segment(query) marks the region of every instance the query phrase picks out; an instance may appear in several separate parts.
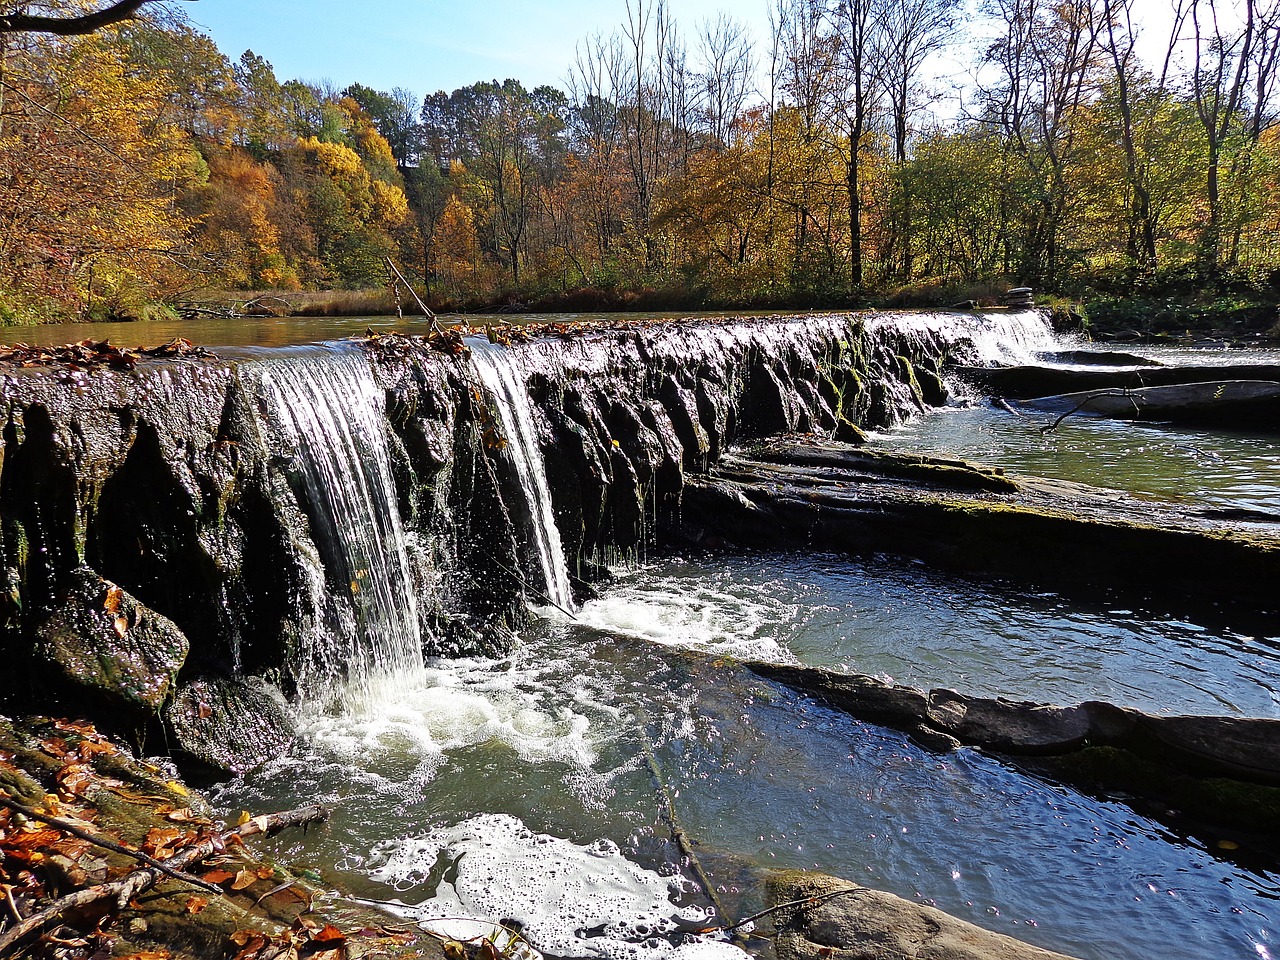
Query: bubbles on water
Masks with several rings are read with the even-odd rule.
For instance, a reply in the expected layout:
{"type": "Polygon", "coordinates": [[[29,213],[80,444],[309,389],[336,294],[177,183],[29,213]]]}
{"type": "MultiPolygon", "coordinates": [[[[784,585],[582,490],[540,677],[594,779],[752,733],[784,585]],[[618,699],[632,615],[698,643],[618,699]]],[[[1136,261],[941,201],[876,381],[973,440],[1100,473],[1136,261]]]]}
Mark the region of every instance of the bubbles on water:
{"type": "Polygon", "coordinates": [[[491,660],[451,661],[448,666],[426,668],[409,681],[402,677],[369,699],[360,713],[319,713],[302,717],[302,730],[322,754],[359,761],[377,754],[410,754],[422,758],[439,758],[449,751],[484,743],[501,743],[513,750],[521,761],[531,763],[558,761],[588,769],[596,758],[588,716],[570,707],[539,681],[536,670],[511,671],[491,660]]]}
{"type": "Polygon", "coordinates": [[[741,960],[743,953],[734,946],[690,932],[709,923],[709,912],[696,906],[680,906],[677,902],[692,886],[681,876],[666,877],[628,861],[614,842],[602,838],[583,845],[546,834],[533,833],[517,818],[503,814],[486,814],[432,832],[423,837],[390,842],[375,851],[375,859],[383,861],[370,875],[404,893],[412,891],[432,894],[426,901],[397,909],[428,928],[449,935],[439,924],[460,919],[491,922],[514,921],[537,949],[564,957],[599,957],[608,960],[669,960],[741,960]]]}

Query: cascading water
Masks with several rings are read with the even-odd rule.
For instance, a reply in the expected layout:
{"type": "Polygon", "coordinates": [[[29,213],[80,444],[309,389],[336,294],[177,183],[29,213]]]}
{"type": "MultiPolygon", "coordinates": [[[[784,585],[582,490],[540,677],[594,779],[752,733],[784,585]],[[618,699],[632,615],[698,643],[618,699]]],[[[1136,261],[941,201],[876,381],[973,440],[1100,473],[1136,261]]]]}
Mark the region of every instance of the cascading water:
{"type": "MultiPolygon", "coordinates": [[[[367,712],[315,718],[292,756],[222,795],[227,808],[289,806],[300,789],[335,805],[337,829],[310,841],[370,896],[402,898],[404,914],[428,925],[445,916],[519,920],[531,941],[561,956],[675,960],[709,945],[680,933],[697,898],[654,810],[654,768],[659,769],[716,882],[752,887],[778,867],[821,869],[931,901],[972,921],[1092,960],[1159,954],[1181,960],[1271,943],[1280,879],[1241,867],[1191,843],[1170,842],[1167,831],[1126,807],[1057,786],[975,750],[931,754],[900,734],[853,721],[734,668],[727,653],[878,672],[969,689],[982,680],[998,695],[1020,683],[1073,700],[1104,693],[1123,702],[1271,714],[1278,710],[1269,675],[1280,641],[1104,606],[1079,613],[1064,600],[976,589],[904,566],[771,557],[749,561],[758,574],[715,557],[687,576],[659,568],[606,587],[575,621],[540,618],[508,657],[434,662],[418,683],[367,712]],[[980,625],[978,638],[955,637],[960,622],[980,625]],[[701,646],[714,660],[670,649],[701,646]],[[1067,627],[1072,658],[1061,667],[1067,627]]],[[[473,344],[473,375],[490,395],[527,515],[529,581],[567,607],[571,593],[526,382],[535,367],[640,407],[655,372],[702,364],[735,400],[756,359],[780,369],[822,362],[835,343],[886,368],[923,342],[963,363],[1024,362],[1057,345],[1041,314],[877,314],[865,320],[865,340],[846,316],[807,317],[790,323],[737,323],[657,331],[634,355],[612,340],[551,341],[515,351],[473,344]]],[[[368,536],[392,553],[388,583],[407,583],[407,566],[381,439],[380,403],[366,368],[349,355],[318,350],[284,360],[264,378],[300,465],[315,527],[344,525],[368,508],[396,533],[350,531],[355,546],[320,542],[335,581],[334,555],[361,557],[368,536]],[[351,483],[341,471],[353,469],[376,494],[354,507],[309,487],[351,483]],[[335,483],[320,467],[329,457],[344,459],[335,483]],[[344,424],[362,439],[341,439],[344,424]]],[[[406,607],[382,620],[412,628],[412,598],[406,607]]],[[[749,897],[735,903],[741,915],[756,909],[749,897]]]]}
{"type": "Polygon", "coordinates": [[[472,349],[472,363],[479,379],[493,399],[507,441],[504,451],[514,466],[531,520],[529,538],[539,563],[547,598],[555,605],[566,610],[572,607],[573,600],[562,543],[555,521],[549,489],[529,398],[510,353],[502,348],[481,344],[472,349]]]}
{"type": "Polygon", "coordinates": [[[293,462],[295,484],[305,499],[313,539],[321,553],[330,589],[317,591],[331,602],[321,619],[330,633],[317,649],[304,652],[299,683],[310,700],[326,700],[329,686],[345,665],[344,708],[357,711],[377,698],[381,686],[422,672],[423,658],[407,538],[400,519],[383,422],[382,397],[363,353],[349,349],[310,346],[257,366],[273,426],[293,462]]]}
{"type": "Polygon", "coordinates": [[[870,316],[867,328],[873,332],[912,332],[928,336],[942,336],[951,347],[949,351],[953,362],[974,366],[1017,365],[1034,362],[1037,354],[1062,348],[1061,341],[1042,312],[1035,310],[1014,311],[889,313],[870,316]]]}

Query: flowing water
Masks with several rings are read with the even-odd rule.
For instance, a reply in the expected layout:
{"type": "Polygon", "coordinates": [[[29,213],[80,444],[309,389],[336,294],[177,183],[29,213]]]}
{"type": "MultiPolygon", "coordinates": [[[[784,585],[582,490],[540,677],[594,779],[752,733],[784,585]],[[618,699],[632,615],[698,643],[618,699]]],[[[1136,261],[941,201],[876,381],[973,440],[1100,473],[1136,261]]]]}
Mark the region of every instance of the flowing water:
{"type": "MultiPolygon", "coordinates": [[[[798,662],[981,694],[1061,702],[1098,698],[1157,712],[1280,717],[1280,635],[1236,621],[1199,622],[1099,600],[1091,605],[935,573],[915,564],[826,556],[764,555],[744,558],[671,558],[621,575],[571,618],[555,612],[535,623],[509,658],[433,661],[364,696],[359,710],[307,711],[296,752],[217,794],[224,807],[259,810],[318,800],[335,806],[329,831],[279,848],[280,857],[331,872],[342,884],[439,929],[471,931],[460,919],[517,920],[535,944],[555,956],[619,959],[735,953],[736,948],[692,931],[723,920],[672,843],[671,814],[694,839],[723,909],[739,918],[760,906],[762,880],[775,867],[819,869],[929,903],[983,926],[1090,960],[1272,957],[1280,927],[1280,878],[1273,861],[1229,860],[1216,842],[1180,835],[1119,801],[1086,796],[974,750],[932,754],[895,732],[852,720],[736,665],[750,658],[798,662]]],[[[936,449],[1053,473],[1163,494],[1170,491],[1223,504],[1274,504],[1276,453],[1263,439],[1117,427],[1109,462],[1090,433],[1011,444],[1009,426],[973,409],[940,412],[879,441],[925,447],[936,430],[936,449]],[[1149,470],[1155,448],[1172,456],[1185,445],[1205,452],[1149,470]]],[[[531,515],[549,522],[531,413],[518,376],[497,351],[478,355],[477,371],[493,396],[531,515]]],[[[535,550],[550,593],[564,567],[549,532],[535,550]]],[[[298,384],[279,388],[281,407],[330,401],[298,384]]],[[[361,510],[395,509],[372,495],[351,507],[321,507],[336,522],[361,510]]],[[[347,405],[363,376],[355,369],[339,391],[347,405]]]]}
{"type": "Polygon", "coordinates": [[[578,617],[541,621],[510,659],[434,662],[419,687],[385,700],[376,716],[313,719],[302,750],[220,797],[229,806],[263,810],[314,797],[337,805],[329,834],[280,852],[305,864],[335,864],[342,881],[370,899],[399,901],[411,917],[468,916],[518,919],[550,952],[567,956],[667,956],[706,907],[672,843],[655,768],[728,911],[740,917],[759,907],[761,879],[774,867],[819,869],[929,903],[984,926],[1092,960],[1267,955],[1280,920],[1280,875],[1233,862],[1116,802],[1087,797],[969,749],[943,755],[923,751],[902,735],[853,720],[736,667],[733,655],[825,663],[983,692],[1003,687],[1070,700],[1101,694],[1170,712],[1204,708],[1277,715],[1274,683],[1280,640],[1130,611],[1081,610],[1053,597],[1022,598],[903,565],[851,564],[842,558],[773,556],[723,561],[673,561],[629,574],[578,617]],[[994,631],[1018,641],[1002,652],[994,631]]]}
{"type": "Polygon", "coordinates": [[[268,404],[268,418],[308,513],[311,539],[324,554],[312,568],[318,581],[328,576],[329,584],[314,583],[308,600],[326,604],[316,618],[321,634],[310,638],[300,666],[301,684],[309,700],[324,700],[333,687],[335,665],[350,665],[344,703],[352,710],[378,696],[376,688],[387,679],[411,676],[422,668],[422,650],[406,534],[401,525],[385,432],[382,393],[374,382],[366,356],[358,350],[317,346],[291,349],[253,366],[268,404]]]}
{"type": "Polygon", "coordinates": [[[528,534],[540,568],[546,599],[561,609],[572,608],[573,600],[563,548],[553,514],[552,504],[530,400],[516,361],[505,350],[485,343],[473,342],[470,363],[492,398],[503,428],[505,442],[502,453],[513,465],[519,480],[520,491],[531,520],[528,534]]]}

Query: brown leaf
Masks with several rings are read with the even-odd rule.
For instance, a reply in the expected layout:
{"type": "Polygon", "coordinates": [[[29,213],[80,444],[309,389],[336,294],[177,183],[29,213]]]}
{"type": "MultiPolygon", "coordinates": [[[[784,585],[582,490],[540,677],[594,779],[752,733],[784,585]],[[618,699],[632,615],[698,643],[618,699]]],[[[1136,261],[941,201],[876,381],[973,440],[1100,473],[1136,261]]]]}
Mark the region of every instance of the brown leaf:
{"type": "Polygon", "coordinates": [[[185,909],[188,914],[196,915],[203,911],[209,904],[208,898],[197,896],[190,896],[185,903],[185,909]]]}
{"type": "Polygon", "coordinates": [[[256,873],[257,877],[260,879],[270,879],[274,877],[276,872],[274,867],[268,865],[260,866],[256,873]]]}
{"type": "Polygon", "coordinates": [[[238,891],[243,890],[251,886],[258,879],[256,874],[247,869],[242,869],[236,875],[231,884],[231,889],[238,891]]]}
{"type": "Polygon", "coordinates": [[[114,617],[113,624],[114,630],[121,639],[128,633],[129,626],[128,618],[122,615],[118,615],[114,617]]]}
{"type": "Polygon", "coordinates": [[[214,884],[221,884],[232,879],[236,875],[231,872],[220,868],[215,868],[202,874],[201,879],[214,884]]]}
{"type": "Polygon", "coordinates": [[[103,606],[108,613],[114,614],[118,614],[123,595],[123,590],[117,586],[110,586],[107,591],[103,606]]]}
{"type": "Polygon", "coordinates": [[[339,929],[331,924],[326,924],[322,929],[312,934],[311,938],[313,942],[322,943],[330,943],[338,941],[345,941],[346,935],[339,929]]]}

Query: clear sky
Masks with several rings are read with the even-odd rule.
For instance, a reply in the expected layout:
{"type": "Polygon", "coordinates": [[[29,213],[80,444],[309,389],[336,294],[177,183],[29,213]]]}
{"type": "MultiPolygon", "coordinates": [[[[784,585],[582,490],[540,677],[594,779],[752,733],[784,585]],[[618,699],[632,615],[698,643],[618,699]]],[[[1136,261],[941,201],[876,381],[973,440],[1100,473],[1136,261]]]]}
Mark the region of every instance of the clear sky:
{"type": "MultiPolygon", "coordinates": [[[[355,81],[383,91],[402,86],[420,98],[437,90],[448,91],[480,81],[515,78],[529,88],[548,83],[565,89],[578,43],[597,33],[613,34],[626,20],[626,0],[293,0],[199,0],[181,5],[233,61],[249,48],[272,63],[280,80],[330,81],[338,90],[355,81]]],[[[745,25],[755,39],[757,65],[766,57],[771,0],[666,0],[695,63],[699,28],[723,10],[745,25]]],[[[970,86],[973,62],[985,43],[970,39],[938,57],[933,70],[943,100],[933,106],[942,117],[958,112],[946,91],[952,84],[970,86]]],[[[1171,0],[1140,0],[1138,23],[1146,35],[1140,49],[1150,58],[1159,59],[1169,27],[1171,0]]]]}
{"type": "MultiPolygon", "coordinates": [[[[530,88],[544,83],[564,87],[578,41],[596,33],[611,33],[626,20],[625,0],[355,0],[198,0],[182,7],[215,41],[224,54],[235,60],[248,48],[271,62],[280,80],[332,81],[339,89],[355,81],[382,91],[401,86],[420,96],[442,89],[449,91],[483,80],[515,78],[530,88]]],[[[761,52],[768,30],[768,0],[668,0],[668,5],[692,54],[699,25],[723,9],[750,28],[761,52]]]]}

